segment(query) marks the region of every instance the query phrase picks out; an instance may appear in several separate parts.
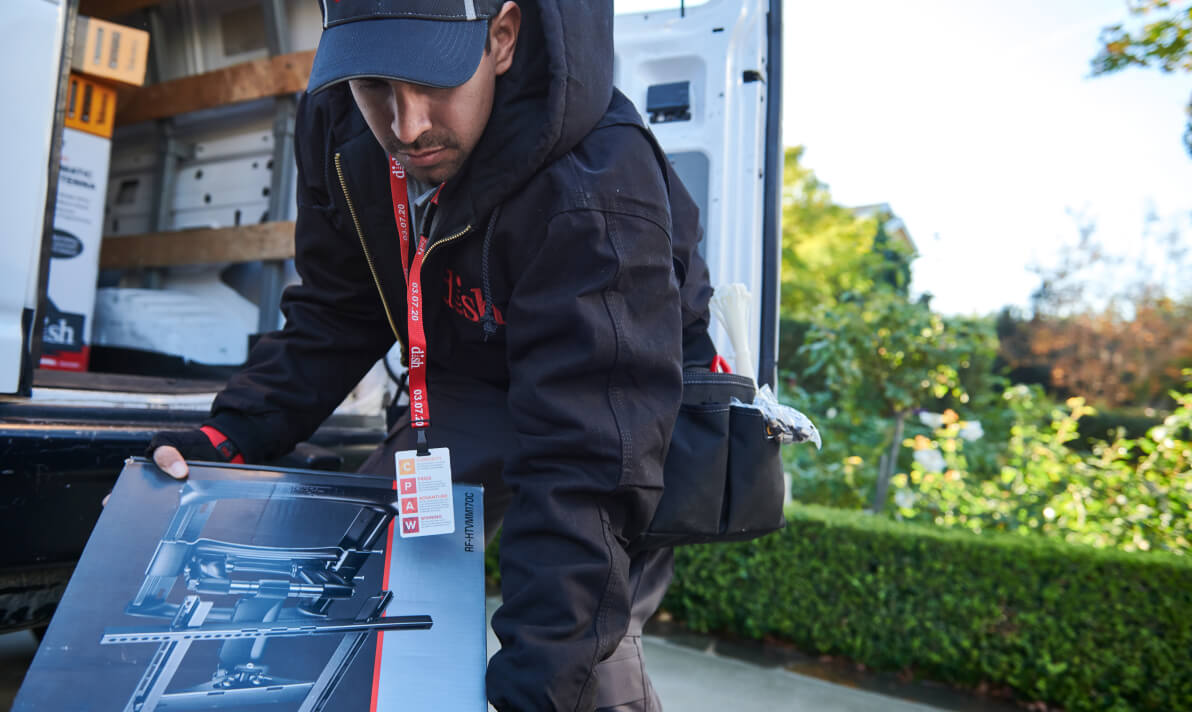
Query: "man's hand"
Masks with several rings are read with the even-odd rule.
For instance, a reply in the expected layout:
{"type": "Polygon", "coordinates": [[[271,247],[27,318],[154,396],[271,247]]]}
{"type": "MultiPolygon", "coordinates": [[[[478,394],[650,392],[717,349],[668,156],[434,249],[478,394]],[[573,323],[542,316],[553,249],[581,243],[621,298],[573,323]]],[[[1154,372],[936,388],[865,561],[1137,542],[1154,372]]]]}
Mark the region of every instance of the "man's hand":
{"type": "MultiPolygon", "coordinates": [[[[153,451],[153,460],[158,467],[171,476],[177,479],[185,479],[188,475],[188,467],[182,455],[174,446],[160,446],[153,451]]],[[[101,505],[106,507],[111,495],[110,491],[102,500],[101,505]]]]}
{"type": "Polygon", "coordinates": [[[219,431],[210,426],[192,430],[162,431],[157,433],[150,442],[145,453],[164,472],[176,479],[185,479],[190,472],[186,459],[215,462],[243,462],[238,449],[219,431]]]}
{"type": "Polygon", "coordinates": [[[184,479],[188,476],[189,468],[181,452],[175,447],[167,445],[158,447],[153,451],[152,459],[159,468],[176,479],[184,479]]]}
{"type": "MultiPolygon", "coordinates": [[[[181,480],[188,477],[189,467],[185,458],[218,462],[244,462],[239,452],[222,433],[207,425],[200,429],[179,431],[162,431],[156,434],[150,442],[145,454],[151,458],[158,468],[173,478],[181,480]]],[[[110,493],[102,500],[102,505],[106,506],[110,493]]]]}
{"type": "MultiPolygon", "coordinates": [[[[176,479],[186,479],[189,474],[189,467],[185,458],[213,461],[229,461],[223,452],[214,445],[206,430],[210,430],[221,444],[228,442],[219,431],[209,428],[187,431],[161,431],[151,441],[145,453],[163,472],[176,479]]],[[[234,446],[230,452],[241,461],[234,446]]],[[[102,501],[102,505],[106,507],[110,493],[102,501]]]]}

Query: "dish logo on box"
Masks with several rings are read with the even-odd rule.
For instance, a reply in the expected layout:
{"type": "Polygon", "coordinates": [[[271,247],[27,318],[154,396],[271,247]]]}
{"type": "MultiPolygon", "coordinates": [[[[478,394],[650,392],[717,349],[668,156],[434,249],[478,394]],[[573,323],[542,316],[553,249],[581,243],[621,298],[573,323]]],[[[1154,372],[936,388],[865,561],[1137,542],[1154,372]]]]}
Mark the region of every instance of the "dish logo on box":
{"type": "Polygon", "coordinates": [[[85,370],[89,350],[82,342],[85,323],[84,315],[60,311],[51,300],[47,300],[47,313],[43,324],[42,345],[42,366],[48,365],[63,370],[85,370]]]}

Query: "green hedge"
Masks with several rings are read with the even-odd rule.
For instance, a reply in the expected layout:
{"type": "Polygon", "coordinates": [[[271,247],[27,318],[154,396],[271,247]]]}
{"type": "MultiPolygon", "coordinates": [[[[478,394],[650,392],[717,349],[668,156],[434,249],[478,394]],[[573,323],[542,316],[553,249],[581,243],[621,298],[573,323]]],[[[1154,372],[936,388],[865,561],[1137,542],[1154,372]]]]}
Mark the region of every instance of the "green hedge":
{"type": "Polygon", "coordinates": [[[775,636],[790,641],[807,652],[841,655],[882,670],[912,669],[923,677],[972,686],[985,682],[1009,686],[1024,700],[1045,700],[1070,710],[1192,710],[1192,561],[1165,554],[1133,554],[1087,548],[1047,539],[1009,535],[984,535],[899,523],[861,513],[799,505],[789,510],[787,529],[751,543],[689,547],[677,551],[677,572],[664,606],[693,630],[726,632],[749,637],[775,636]]]}

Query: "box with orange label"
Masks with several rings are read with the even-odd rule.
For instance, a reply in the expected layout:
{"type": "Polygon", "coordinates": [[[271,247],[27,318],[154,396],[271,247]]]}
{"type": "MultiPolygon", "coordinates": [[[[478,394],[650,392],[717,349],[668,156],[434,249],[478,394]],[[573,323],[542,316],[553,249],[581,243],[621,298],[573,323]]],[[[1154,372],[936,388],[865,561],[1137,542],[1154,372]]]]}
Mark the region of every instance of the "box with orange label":
{"type": "Polygon", "coordinates": [[[80,371],[87,369],[104,213],[111,143],[117,93],[109,86],[72,73],[68,80],[65,121],[53,229],[45,318],[43,324],[41,368],[80,371]]]}
{"type": "Polygon", "coordinates": [[[93,18],[79,16],[76,27],[75,44],[71,65],[73,71],[132,85],[142,85],[145,80],[149,41],[149,32],[93,18]]]}

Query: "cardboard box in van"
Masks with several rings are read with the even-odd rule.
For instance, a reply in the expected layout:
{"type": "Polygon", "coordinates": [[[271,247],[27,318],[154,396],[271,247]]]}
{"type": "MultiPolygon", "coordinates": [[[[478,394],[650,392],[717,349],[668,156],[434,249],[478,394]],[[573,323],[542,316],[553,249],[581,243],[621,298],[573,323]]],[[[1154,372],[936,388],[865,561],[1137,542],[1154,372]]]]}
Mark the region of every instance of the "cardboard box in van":
{"type": "Polygon", "coordinates": [[[76,26],[76,37],[71,70],[92,76],[137,86],[144,84],[148,57],[149,32],[93,18],[79,16],[76,26]]]}
{"type": "Polygon", "coordinates": [[[66,115],[55,209],[41,361],[41,368],[75,371],[87,371],[103,224],[116,96],[115,91],[106,85],[72,73],[68,81],[66,115]]]}

